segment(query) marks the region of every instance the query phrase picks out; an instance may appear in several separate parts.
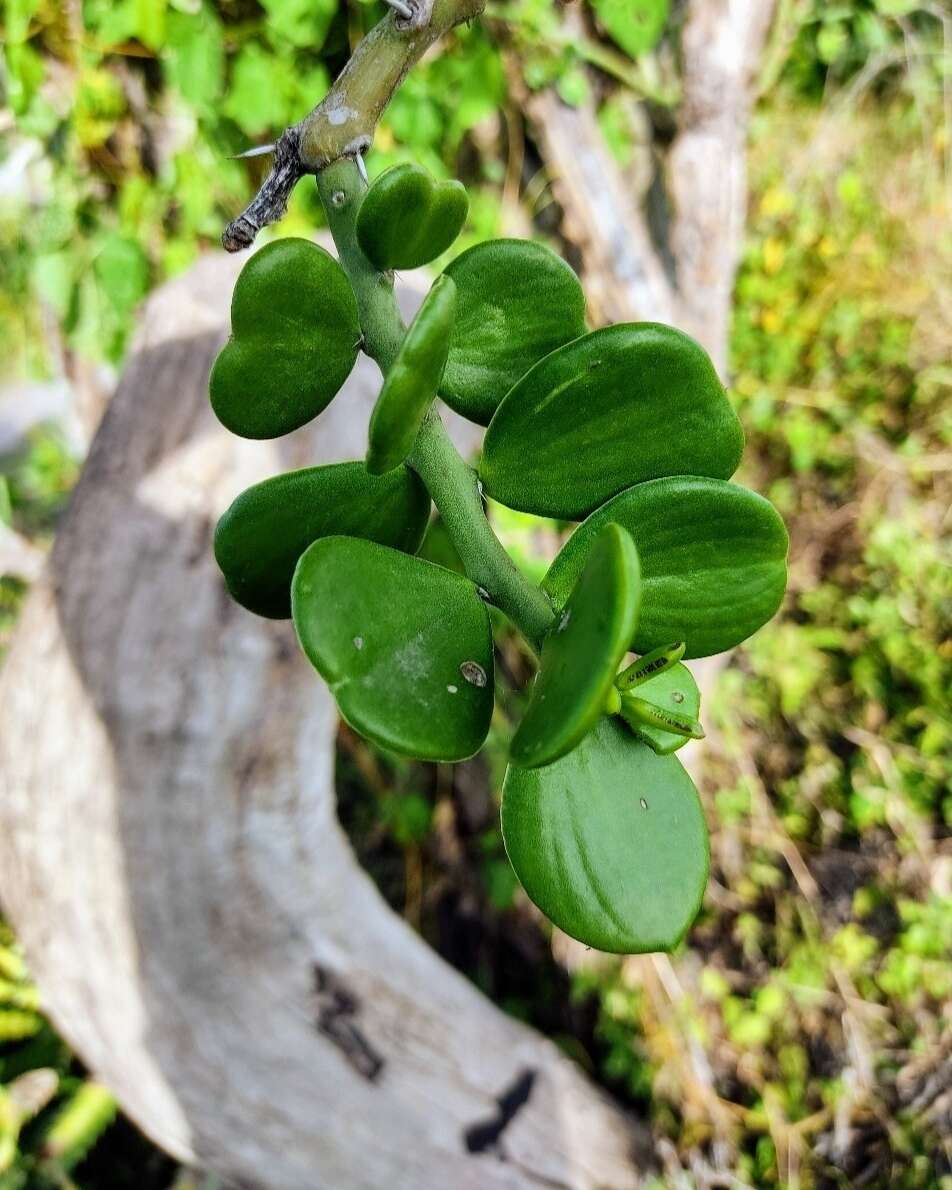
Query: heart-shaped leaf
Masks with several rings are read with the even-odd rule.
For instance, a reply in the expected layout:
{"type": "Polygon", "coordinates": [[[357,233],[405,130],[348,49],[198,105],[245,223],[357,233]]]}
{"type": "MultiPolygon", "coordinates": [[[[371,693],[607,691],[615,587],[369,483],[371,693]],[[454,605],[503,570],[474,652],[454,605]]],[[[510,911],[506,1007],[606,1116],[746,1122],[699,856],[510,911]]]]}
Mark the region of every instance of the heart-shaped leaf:
{"type": "Polygon", "coordinates": [[[454,279],[458,290],[457,318],[440,393],[450,407],[474,422],[486,425],[507,392],[531,366],[550,352],[584,333],[584,298],[579,281],[569,265],[549,249],[537,243],[519,240],[497,240],[472,247],[453,261],[445,272],[454,279]]]}
{"type": "Polygon", "coordinates": [[[487,735],[494,701],[492,643],[488,612],[473,583],[453,572],[369,541],[332,536],[315,542],[301,558],[292,583],[293,619],[304,652],[333,691],[342,715],[352,727],[383,747],[423,760],[457,761],[475,754],[487,735]]]}
{"type": "Polygon", "coordinates": [[[727,478],[735,471],[743,449],[743,432],[708,356],[694,340],[670,327],[649,323],[615,325],[579,338],[547,356],[513,387],[495,413],[485,438],[480,473],[487,494],[512,508],[545,516],[580,519],[618,492],[643,481],[672,474],[691,474],[727,478]]]}
{"type": "Polygon", "coordinates": [[[370,420],[367,468],[370,473],[379,475],[401,464],[410,454],[420,426],[435,397],[446,361],[456,308],[456,288],[451,278],[443,275],[431,288],[406,334],[396,359],[387,375],[370,420]]]}
{"type": "Polygon", "coordinates": [[[640,598],[640,577],[637,551],[628,533],[616,525],[606,525],[598,537],[557,624],[543,644],[540,667],[527,709],[511,744],[512,763],[525,767],[546,766],[576,747],[604,713],[617,670],[636,628],[640,598]]]}
{"type": "MultiPolygon", "coordinates": [[[[698,720],[700,705],[700,693],[691,671],[683,664],[677,663],[634,687],[630,695],[657,709],[661,716],[672,715],[691,720],[698,720]]],[[[668,730],[656,722],[650,723],[625,713],[626,695],[622,695],[622,715],[632,730],[656,752],[663,755],[670,754],[685,745],[691,737],[668,730]]]]}
{"type": "Polygon", "coordinates": [[[322,537],[341,535],[365,538],[413,554],[423,540],[430,509],[430,498],[420,479],[404,467],[380,478],[368,475],[363,463],[352,462],[305,469],[280,475],[249,488],[236,499],[218,522],[215,535],[215,554],[231,595],[248,610],[274,619],[291,617],[291,581],[299,558],[311,543],[322,537]]]}
{"type": "Polygon", "coordinates": [[[426,170],[416,164],[399,164],[387,170],[374,181],[364,198],[357,216],[356,234],[363,252],[378,269],[413,269],[428,263],[444,252],[458,236],[467,216],[469,204],[465,188],[457,181],[436,182],[426,170]]]}
{"type": "Polygon", "coordinates": [[[301,238],[277,240],[258,251],[244,266],[235,287],[231,308],[232,336],[215,361],[210,380],[211,406],[224,426],[237,435],[253,439],[274,438],[293,431],[316,417],[338,392],[356,362],[360,333],[356,297],[340,265],[323,249],[301,238]]]}
{"type": "Polygon", "coordinates": [[[766,499],[744,488],[718,480],[693,476],[677,476],[640,484],[616,496],[586,520],[570,538],[553,563],[542,584],[558,607],[566,602],[599,530],[608,522],[617,522],[629,531],[638,549],[643,583],[641,611],[632,647],[642,653],[674,640],[686,641],[685,657],[701,657],[729,649],[750,636],[776,612],[785,591],[788,536],[781,517],[766,499]]]}
{"type": "Polygon", "coordinates": [[[707,830],[696,790],[676,756],[658,756],[617,720],[605,717],[575,750],[551,765],[531,770],[510,766],[503,786],[502,827],[508,857],[528,895],[560,929],[587,945],[612,953],[639,953],[674,949],[699,911],[708,875],[709,859],[707,830]]]}

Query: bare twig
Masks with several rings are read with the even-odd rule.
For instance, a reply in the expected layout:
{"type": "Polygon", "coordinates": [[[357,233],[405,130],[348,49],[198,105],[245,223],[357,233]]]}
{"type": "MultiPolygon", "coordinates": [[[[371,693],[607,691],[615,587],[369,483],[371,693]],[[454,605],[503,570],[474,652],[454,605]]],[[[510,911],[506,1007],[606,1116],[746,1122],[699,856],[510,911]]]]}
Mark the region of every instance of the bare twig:
{"type": "Polygon", "coordinates": [[[222,243],[227,252],[234,252],[250,246],[262,228],[279,220],[286,211],[291,192],[298,181],[306,172],[301,163],[298,150],[299,133],[297,128],[291,128],[284,133],[275,146],[273,164],[270,172],[253,200],[243,212],[227,226],[222,237],[222,243]]]}

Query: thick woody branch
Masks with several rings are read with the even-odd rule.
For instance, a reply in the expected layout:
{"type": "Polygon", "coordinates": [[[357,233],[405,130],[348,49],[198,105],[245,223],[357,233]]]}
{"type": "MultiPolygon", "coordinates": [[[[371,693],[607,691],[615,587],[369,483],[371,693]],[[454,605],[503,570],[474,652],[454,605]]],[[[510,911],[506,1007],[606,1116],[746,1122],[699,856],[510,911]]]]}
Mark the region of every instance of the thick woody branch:
{"type": "Polygon", "coordinates": [[[696,337],[711,355],[722,376],[726,373],[728,331],[734,279],[741,248],[746,201],[746,139],[758,68],[774,10],[774,0],[688,0],[681,39],[682,99],[678,116],[679,131],[666,162],[667,201],[671,209],[671,231],[659,246],[648,225],[646,192],[634,186],[607,150],[591,103],[569,108],[550,89],[531,97],[526,104],[552,177],[554,190],[566,214],[566,231],[582,252],[589,301],[600,321],[651,319],[673,323],[696,337]]]}
{"type": "Polygon", "coordinates": [[[680,326],[704,343],[722,375],[726,372],[728,335],[735,274],[740,257],[747,200],[746,147],[749,121],[760,63],[775,8],[773,0],[691,0],[681,40],[684,89],[679,135],[673,144],[668,163],[669,187],[674,213],[670,245],[677,273],[680,326]]]}
{"type": "Polygon", "coordinates": [[[306,174],[314,174],[344,156],[356,157],[369,149],[380,116],[410,69],[434,42],[459,24],[478,16],[486,0],[402,0],[401,7],[410,10],[408,18],[391,11],[361,42],[324,99],[300,123],[287,130],[279,140],[272,169],[252,203],[224,230],[222,244],[230,253],[249,246],[261,228],[282,218],[295,183],[306,174]]]}

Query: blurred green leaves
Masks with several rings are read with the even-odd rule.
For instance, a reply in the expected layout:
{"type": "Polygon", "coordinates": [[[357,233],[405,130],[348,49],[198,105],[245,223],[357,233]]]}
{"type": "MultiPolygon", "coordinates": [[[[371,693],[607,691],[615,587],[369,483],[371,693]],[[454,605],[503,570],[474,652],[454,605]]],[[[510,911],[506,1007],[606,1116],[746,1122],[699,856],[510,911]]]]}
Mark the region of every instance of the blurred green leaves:
{"type": "Polygon", "coordinates": [[[590,0],[600,23],[621,48],[634,58],[654,48],[662,36],[669,13],[669,0],[590,0]]]}
{"type": "MultiPolygon", "coordinates": [[[[251,0],[241,5],[194,0],[85,0],[80,12],[47,0],[11,0],[2,13],[3,91],[16,123],[1,152],[16,181],[0,194],[0,344],[6,372],[41,375],[56,358],[43,338],[39,304],[49,304],[69,346],[91,359],[121,360],[138,303],[150,287],[187,266],[203,247],[216,247],[222,227],[254,190],[268,161],[239,162],[229,159],[253,143],[270,140],[319,101],[349,51],[348,42],[384,14],[379,3],[356,5],[349,15],[340,0],[251,0]]],[[[479,121],[494,117],[505,96],[501,58],[483,31],[474,28],[448,40],[447,53],[421,66],[381,130],[374,167],[384,166],[398,142],[412,147],[438,177],[445,177],[460,142],[479,121]]],[[[310,233],[321,218],[313,186],[299,186],[281,233],[310,233]]],[[[480,193],[478,175],[473,198],[486,231],[494,230],[497,207],[480,193]]]]}

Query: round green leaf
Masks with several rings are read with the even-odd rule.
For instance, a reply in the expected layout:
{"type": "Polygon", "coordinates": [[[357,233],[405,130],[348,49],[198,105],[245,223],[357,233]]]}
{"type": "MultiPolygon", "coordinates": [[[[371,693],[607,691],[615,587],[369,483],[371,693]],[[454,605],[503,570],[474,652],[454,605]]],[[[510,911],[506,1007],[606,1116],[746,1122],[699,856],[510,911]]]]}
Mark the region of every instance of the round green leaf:
{"type": "Polygon", "coordinates": [[[632,648],[644,653],[674,639],[686,641],[685,657],[701,657],[729,649],[747,638],[775,614],[785,591],[788,536],[780,516],[766,499],[744,488],[718,480],[692,476],[675,476],[637,485],[606,503],[577,529],[552,564],[542,584],[557,606],[565,604],[600,528],[611,521],[628,529],[639,551],[643,586],[641,610],[632,648]]]}
{"type": "Polygon", "coordinates": [[[545,357],[514,386],[495,413],[485,438],[480,475],[487,493],[508,507],[545,516],[580,519],[618,492],[643,481],[676,473],[728,478],[737,467],[743,448],[743,432],[708,356],[693,339],[670,327],[649,323],[616,325],[584,336],[545,357]]]}
{"type": "MultiPolygon", "coordinates": [[[[672,714],[698,720],[700,705],[700,692],[691,671],[683,664],[678,663],[640,683],[632,689],[631,694],[647,702],[664,714],[672,714]]],[[[678,733],[669,731],[660,726],[637,721],[625,715],[623,708],[622,714],[635,734],[642,739],[657,753],[667,755],[679,749],[688,742],[688,737],[678,733]]],[[[622,701],[624,708],[625,698],[623,694],[622,701]]]]}
{"type": "Polygon", "coordinates": [[[458,290],[457,318],[440,392],[447,405],[476,423],[487,424],[506,393],[544,355],[585,333],[584,298],[578,279],[568,264],[546,247],[534,242],[510,239],[493,241],[470,248],[450,264],[445,272],[454,279],[458,290]]]}
{"type": "Polygon", "coordinates": [[[382,474],[401,464],[411,452],[420,426],[435,397],[446,361],[456,308],[456,288],[451,278],[443,275],[431,288],[406,334],[396,359],[387,375],[370,420],[367,468],[371,474],[382,474]]]}
{"type": "Polygon", "coordinates": [[[381,746],[422,760],[459,761],[476,753],[487,735],[493,707],[493,652],[488,612],[473,583],[456,573],[377,544],[348,537],[328,537],[313,543],[300,559],[292,585],[293,620],[303,650],[334,693],[342,715],[352,727],[381,746]]]}
{"type": "Polygon", "coordinates": [[[316,417],[338,392],[354,365],[361,335],[355,295],[340,265],[323,249],[303,239],[288,238],[271,243],[252,256],[238,277],[231,306],[232,336],[215,361],[210,380],[210,397],[216,416],[233,434],[252,439],[274,438],[293,431],[316,417]]]}
{"type": "Polygon", "coordinates": [[[380,478],[369,475],[361,462],[351,462],[300,470],[276,476],[250,488],[238,496],[219,521],[215,535],[215,555],[232,597],[248,610],[274,619],[291,617],[291,582],[299,557],[318,538],[336,535],[365,538],[413,554],[421,543],[429,518],[430,498],[420,479],[404,467],[380,478]]]}
{"type": "Polygon", "coordinates": [[[696,790],[676,756],[658,756],[617,720],[605,717],[577,748],[550,766],[529,770],[510,766],[503,786],[502,827],[507,854],[526,892],[555,925],[585,944],[614,953],[639,953],[674,949],[700,909],[709,869],[709,852],[706,826],[696,790]]]}
{"type": "Polygon", "coordinates": [[[527,710],[512,741],[511,758],[515,765],[532,768],[550,764],[571,750],[584,738],[603,714],[620,661],[627,650],[637,624],[641,591],[638,553],[628,533],[615,524],[605,526],[594,545],[557,624],[543,644],[540,667],[527,710]]]}
{"type": "Polygon", "coordinates": [[[458,236],[467,216],[469,204],[465,188],[457,181],[436,182],[426,170],[416,164],[399,164],[387,170],[374,181],[364,198],[357,216],[356,231],[359,244],[367,257],[380,269],[413,269],[430,262],[444,252],[458,236]]]}

